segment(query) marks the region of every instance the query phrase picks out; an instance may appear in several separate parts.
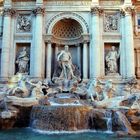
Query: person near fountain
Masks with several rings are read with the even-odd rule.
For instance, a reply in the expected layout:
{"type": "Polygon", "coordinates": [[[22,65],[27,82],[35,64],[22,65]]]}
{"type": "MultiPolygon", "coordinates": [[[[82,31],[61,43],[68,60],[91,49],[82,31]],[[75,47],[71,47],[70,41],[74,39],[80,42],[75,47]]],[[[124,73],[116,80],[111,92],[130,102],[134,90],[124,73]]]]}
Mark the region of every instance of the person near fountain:
{"type": "Polygon", "coordinates": [[[28,72],[28,68],[29,56],[27,52],[26,47],[23,47],[22,51],[20,51],[19,55],[17,57],[16,63],[18,66],[18,73],[27,73],[28,72]]]}
{"type": "Polygon", "coordinates": [[[62,69],[60,77],[65,79],[69,79],[67,80],[71,79],[76,78],[74,75],[73,71],[73,67],[71,54],[68,50],[69,47],[66,45],[65,48],[65,50],[63,50],[58,54],[57,59],[62,69]]]}
{"type": "Polygon", "coordinates": [[[115,46],[112,46],[111,50],[110,50],[106,56],[105,61],[106,59],[107,69],[107,73],[118,73],[118,67],[117,62],[119,57],[119,53],[115,50],[115,46]]]}

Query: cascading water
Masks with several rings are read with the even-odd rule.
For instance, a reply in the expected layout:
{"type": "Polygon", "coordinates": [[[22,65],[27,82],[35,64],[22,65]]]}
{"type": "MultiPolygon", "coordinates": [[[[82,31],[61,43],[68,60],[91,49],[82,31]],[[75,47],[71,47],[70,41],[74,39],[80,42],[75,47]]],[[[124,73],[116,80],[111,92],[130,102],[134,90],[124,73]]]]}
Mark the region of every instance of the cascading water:
{"type": "Polygon", "coordinates": [[[125,117],[125,113],[124,115],[121,111],[115,111],[114,116],[114,120],[115,124],[117,127],[118,129],[119,127],[119,130],[126,132],[129,134],[135,134],[135,132],[131,126],[131,125],[126,116],[125,117]]]}
{"type": "Polygon", "coordinates": [[[44,106],[38,105],[40,106],[34,106],[32,110],[31,115],[30,124],[32,128],[49,131],[61,131],[59,130],[71,131],[87,129],[89,128],[88,123],[89,115],[91,111],[91,108],[88,106],[44,106]]]}
{"type": "Polygon", "coordinates": [[[108,133],[112,133],[112,112],[110,111],[106,111],[105,114],[105,118],[107,127],[107,131],[108,133]]]}

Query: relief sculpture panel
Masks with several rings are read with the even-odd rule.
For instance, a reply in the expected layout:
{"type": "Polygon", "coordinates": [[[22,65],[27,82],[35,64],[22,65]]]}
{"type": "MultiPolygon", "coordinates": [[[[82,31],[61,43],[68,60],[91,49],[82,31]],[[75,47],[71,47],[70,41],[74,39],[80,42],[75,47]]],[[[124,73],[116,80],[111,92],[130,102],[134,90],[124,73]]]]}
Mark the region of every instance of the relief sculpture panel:
{"type": "Polygon", "coordinates": [[[32,18],[31,20],[31,15],[24,14],[20,14],[19,16],[18,14],[17,20],[17,24],[16,28],[17,32],[31,32],[31,28],[32,24],[31,22],[32,18]]]}
{"type": "Polygon", "coordinates": [[[104,32],[118,32],[119,30],[119,14],[117,13],[105,13],[104,18],[104,32]]]}

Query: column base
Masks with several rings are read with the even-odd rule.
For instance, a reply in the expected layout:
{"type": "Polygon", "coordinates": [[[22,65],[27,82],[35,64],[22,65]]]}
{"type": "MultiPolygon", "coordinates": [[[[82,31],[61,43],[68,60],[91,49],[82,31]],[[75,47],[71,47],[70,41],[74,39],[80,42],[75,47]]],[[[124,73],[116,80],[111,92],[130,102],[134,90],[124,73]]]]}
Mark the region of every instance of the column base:
{"type": "Polygon", "coordinates": [[[0,84],[7,84],[9,80],[9,77],[0,77],[0,84]]]}
{"type": "Polygon", "coordinates": [[[44,82],[47,84],[52,85],[53,83],[51,79],[52,78],[48,78],[44,79],[44,82]]]}
{"type": "Polygon", "coordinates": [[[33,79],[33,81],[38,82],[38,81],[42,81],[44,79],[42,77],[38,77],[30,76],[29,79],[33,79]]]}
{"type": "Polygon", "coordinates": [[[91,79],[85,78],[84,78],[83,77],[82,82],[86,83],[91,79]]]}

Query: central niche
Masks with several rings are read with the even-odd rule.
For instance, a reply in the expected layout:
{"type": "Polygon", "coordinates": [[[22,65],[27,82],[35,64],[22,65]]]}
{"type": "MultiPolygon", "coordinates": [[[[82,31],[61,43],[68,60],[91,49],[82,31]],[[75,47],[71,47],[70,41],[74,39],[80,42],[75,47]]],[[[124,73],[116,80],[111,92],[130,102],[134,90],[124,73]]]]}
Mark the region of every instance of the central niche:
{"type": "Polygon", "coordinates": [[[77,43],[75,42],[80,42],[80,41],[82,37],[81,34],[82,36],[83,31],[81,26],[76,20],[72,19],[63,19],[59,21],[54,25],[52,32],[53,36],[53,42],[60,44],[74,44],[74,42],[77,43]]]}

